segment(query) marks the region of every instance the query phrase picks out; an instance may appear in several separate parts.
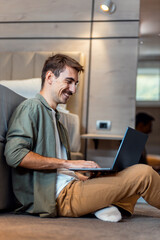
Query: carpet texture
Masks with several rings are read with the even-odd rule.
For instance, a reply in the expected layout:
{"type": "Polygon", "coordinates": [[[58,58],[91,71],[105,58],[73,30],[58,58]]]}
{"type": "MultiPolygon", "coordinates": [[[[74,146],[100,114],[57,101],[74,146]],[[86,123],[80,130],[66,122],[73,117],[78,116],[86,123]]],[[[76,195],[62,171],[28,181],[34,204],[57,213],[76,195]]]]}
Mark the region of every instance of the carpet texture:
{"type": "Polygon", "coordinates": [[[143,240],[160,240],[160,211],[152,207],[147,204],[142,203],[138,203],[135,208],[135,212],[132,217],[123,219],[121,222],[115,223],[104,222],[100,220],[96,219],[94,215],[78,218],[56,218],[52,219],[48,218],[42,219],[42,218],[26,215],[16,215],[8,213],[0,213],[0,240],[21,240],[36,239],[41,240],[47,239],[62,240],[66,239],[73,240],[83,240],[87,239],[98,240],[108,239],[113,240],[136,240],[134,239],[143,240]]]}

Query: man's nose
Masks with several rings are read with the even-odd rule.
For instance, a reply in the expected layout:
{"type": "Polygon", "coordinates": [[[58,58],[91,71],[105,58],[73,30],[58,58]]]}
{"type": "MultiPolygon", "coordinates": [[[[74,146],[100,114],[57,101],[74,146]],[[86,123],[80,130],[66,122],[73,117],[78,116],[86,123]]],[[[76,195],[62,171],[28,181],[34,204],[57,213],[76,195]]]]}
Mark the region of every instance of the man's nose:
{"type": "Polygon", "coordinates": [[[76,86],[74,82],[71,84],[70,83],[69,89],[72,93],[72,94],[76,93],[76,86]]]}

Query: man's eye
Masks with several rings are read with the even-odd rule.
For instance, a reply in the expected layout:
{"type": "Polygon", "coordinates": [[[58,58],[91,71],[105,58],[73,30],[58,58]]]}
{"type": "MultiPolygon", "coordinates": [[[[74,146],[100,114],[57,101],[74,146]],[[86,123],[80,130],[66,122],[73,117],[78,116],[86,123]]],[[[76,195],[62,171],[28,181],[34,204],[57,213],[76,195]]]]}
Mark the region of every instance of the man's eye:
{"type": "Polygon", "coordinates": [[[78,86],[79,82],[79,81],[76,82],[72,80],[66,79],[67,86],[68,85],[72,85],[74,83],[76,87],[78,86]]]}
{"type": "Polygon", "coordinates": [[[66,80],[67,84],[72,84],[72,81],[70,80],[66,80]]]}

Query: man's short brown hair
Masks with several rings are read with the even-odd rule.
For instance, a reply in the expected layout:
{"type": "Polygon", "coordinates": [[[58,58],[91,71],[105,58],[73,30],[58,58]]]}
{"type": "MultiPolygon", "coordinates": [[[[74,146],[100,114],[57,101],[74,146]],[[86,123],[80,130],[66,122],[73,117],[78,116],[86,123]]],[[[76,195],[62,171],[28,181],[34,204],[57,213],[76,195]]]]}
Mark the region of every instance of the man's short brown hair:
{"type": "Polygon", "coordinates": [[[80,65],[77,61],[70,57],[66,55],[61,54],[57,54],[48,58],[45,62],[42,70],[42,74],[41,76],[42,82],[41,87],[43,88],[45,80],[46,74],[49,70],[57,77],[59,77],[60,73],[64,71],[66,65],[67,66],[68,66],[75,69],[77,72],[81,72],[84,71],[83,66],[80,65]]]}

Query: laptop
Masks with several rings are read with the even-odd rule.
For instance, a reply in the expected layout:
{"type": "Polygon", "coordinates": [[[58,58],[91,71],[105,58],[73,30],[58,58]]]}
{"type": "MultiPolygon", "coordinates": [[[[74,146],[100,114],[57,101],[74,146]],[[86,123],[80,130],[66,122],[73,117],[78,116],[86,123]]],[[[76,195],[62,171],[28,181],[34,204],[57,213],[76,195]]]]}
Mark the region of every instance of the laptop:
{"type": "Polygon", "coordinates": [[[98,172],[105,171],[103,172],[113,173],[118,172],[128,167],[139,163],[140,158],[145,146],[148,136],[148,135],[138,131],[132,128],[128,127],[125,133],[118,150],[112,166],[111,168],[70,168],[70,170],[77,171],[89,171],[98,172]]]}

